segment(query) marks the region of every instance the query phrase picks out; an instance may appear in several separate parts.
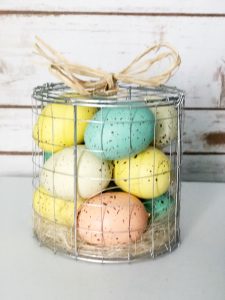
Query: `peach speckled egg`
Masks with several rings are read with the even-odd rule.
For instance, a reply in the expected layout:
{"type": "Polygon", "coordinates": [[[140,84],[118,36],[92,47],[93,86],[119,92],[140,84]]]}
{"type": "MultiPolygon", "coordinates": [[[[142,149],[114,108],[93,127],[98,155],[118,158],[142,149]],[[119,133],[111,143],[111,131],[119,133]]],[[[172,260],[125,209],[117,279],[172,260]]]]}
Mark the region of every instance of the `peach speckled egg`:
{"type": "Polygon", "coordinates": [[[114,175],[115,183],[124,191],[129,192],[136,196],[140,198],[146,199],[158,197],[167,191],[169,187],[171,179],[170,162],[169,158],[160,150],[153,147],[149,147],[148,149],[130,158],[115,161],[114,175]]]}
{"type": "Polygon", "coordinates": [[[87,201],[81,205],[79,214],[78,215],[78,230],[80,238],[90,244],[99,245],[105,245],[105,246],[126,244],[137,241],[141,237],[147,226],[148,216],[149,216],[140,200],[134,196],[123,192],[106,192],[87,201]]]}

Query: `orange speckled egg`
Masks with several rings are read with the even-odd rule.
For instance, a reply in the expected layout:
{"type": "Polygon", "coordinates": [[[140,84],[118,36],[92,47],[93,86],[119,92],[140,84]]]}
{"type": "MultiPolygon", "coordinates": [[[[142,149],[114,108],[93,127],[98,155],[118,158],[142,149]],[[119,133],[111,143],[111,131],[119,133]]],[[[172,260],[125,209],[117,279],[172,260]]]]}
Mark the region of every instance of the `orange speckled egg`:
{"type": "Polygon", "coordinates": [[[80,207],[80,211],[78,215],[78,230],[80,238],[90,244],[99,245],[105,245],[105,246],[126,244],[137,241],[141,236],[147,227],[148,215],[141,201],[134,196],[124,192],[107,192],[91,198],[80,207]]]}

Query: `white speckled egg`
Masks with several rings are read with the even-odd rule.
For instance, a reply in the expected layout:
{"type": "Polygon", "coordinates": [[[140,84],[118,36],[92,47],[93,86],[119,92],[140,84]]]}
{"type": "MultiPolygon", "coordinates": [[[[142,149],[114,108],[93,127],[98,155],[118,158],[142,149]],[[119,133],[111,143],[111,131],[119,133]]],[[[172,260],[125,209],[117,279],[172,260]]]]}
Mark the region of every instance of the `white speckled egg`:
{"type": "MultiPolygon", "coordinates": [[[[44,187],[49,193],[63,199],[71,200],[74,196],[74,183],[75,179],[74,174],[74,147],[69,147],[58,152],[51,156],[45,163],[40,175],[40,185],[44,187]]],[[[77,156],[78,176],[77,180],[78,184],[78,195],[85,199],[89,198],[99,193],[108,186],[112,176],[112,170],[113,168],[111,162],[105,161],[100,159],[87,150],[84,145],[77,145],[77,156]]]]}
{"type": "Polygon", "coordinates": [[[134,195],[140,198],[147,199],[157,197],[161,195],[167,191],[169,187],[171,181],[170,166],[170,160],[163,152],[158,149],[153,147],[149,147],[148,149],[130,158],[128,158],[121,160],[114,161],[115,166],[114,171],[114,176],[115,182],[121,189],[134,195]]]}
{"type": "Polygon", "coordinates": [[[158,106],[157,108],[153,108],[151,109],[153,113],[155,116],[156,123],[155,132],[155,145],[160,148],[164,147],[170,144],[177,136],[177,111],[175,107],[171,106],[158,106]]]}
{"type": "Polygon", "coordinates": [[[122,192],[108,192],[97,196],[84,202],[80,209],[78,216],[78,231],[80,238],[90,244],[108,246],[113,245],[126,244],[137,241],[141,237],[147,226],[148,216],[149,216],[140,200],[132,195],[122,192]]]}

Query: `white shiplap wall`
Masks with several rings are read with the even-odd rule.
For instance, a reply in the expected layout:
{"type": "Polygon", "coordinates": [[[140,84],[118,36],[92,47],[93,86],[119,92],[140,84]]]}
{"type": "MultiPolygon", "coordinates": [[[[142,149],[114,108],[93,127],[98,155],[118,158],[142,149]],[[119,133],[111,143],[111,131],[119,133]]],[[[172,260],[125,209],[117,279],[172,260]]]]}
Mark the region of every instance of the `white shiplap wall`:
{"type": "Polygon", "coordinates": [[[127,1],[99,1],[95,0],[81,1],[55,1],[1,0],[0,5],[0,174],[16,175],[20,174],[27,175],[31,174],[31,102],[30,95],[34,86],[43,82],[56,80],[48,73],[45,63],[33,54],[32,47],[35,35],[39,35],[54,47],[59,50],[72,60],[95,67],[99,67],[109,71],[117,71],[128,64],[133,57],[147,46],[158,41],[166,41],[176,46],[182,58],[182,65],[176,75],[170,80],[169,84],[178,86],[187,92],[185,118],[183,173],[183,178],[187,180],[210,180],[223,181],[225,177],[225,82],[224,74],[225,70],[225,45],[222,41],[225,30],[225,3],[219,0],[215,1],[158,1],[153,6],[151,1],[143,0],[137,2],[127,1]]]}

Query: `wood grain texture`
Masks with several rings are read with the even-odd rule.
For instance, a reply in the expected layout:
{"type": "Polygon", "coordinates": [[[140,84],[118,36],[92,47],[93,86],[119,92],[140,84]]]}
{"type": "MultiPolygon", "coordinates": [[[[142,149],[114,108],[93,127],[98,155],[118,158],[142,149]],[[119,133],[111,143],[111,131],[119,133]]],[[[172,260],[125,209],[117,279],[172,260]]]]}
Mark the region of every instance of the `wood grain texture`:
{"type": "MultiPolygon", "coordinates": [[[[189,110],[185,112],[184,123],[183,151],[187,153],[225,153],[225,111],[213,111],[189,110]]],[[[27,152],[32,151],[32,114],[31,109],[22,109],[0,109],[0,151],[18,151],[27,152]]]]}
{"type": "Polygon", "coordinates": [[[5,151],[3,152],[10,151],[32,151],[32,137],[31,133],[32,125],[32,114],[30,109],[0,109],[0,147],[0,151],[5,151]]]}
{"type": "Polygon", "coordinates": [[[225,84],[223,80],[224,74],[225,45],[219,37],[223,37],[225,30],[225,18],[192,18],[182,17],[182,18],[123,16],[63,16],[28,16],[8,15],[0,17],[0,86],[0,105],[30,105],[30,97],[33,87],[46,81],[55,81],[54,77],[50,75],[43,60],[35,56],[32,52],[32,46],[35,35],[39,35],[54,47],[59,50],[73,61],[93,67],[101,68],[111,72],[120,70],[124,67],[139,53],[144,50],[147,46],[160,41],[168,41],[177,48],[182,58],[182,64],[179,71],[167,84],[179,86],[187,92],[186,107],[224,107],[225,84]]]}
{"type": "Polygon", "coordinates": [[[224,182],[225,174],[225,155],[212,155],[208,154],[210,155],[184,155],[183,158],[182,166],[181,171],[182,176],[181,177],[183,181],[194,181],[217,182],[224,182]]]}
{"type": "Polygon", "coordinates": [[[0,5],[0,9],[8,11],[12,10],[23,11],[47,11],[56,12],[60,11],[67,12],[111,12],[122,13],[126,12],[128,13],[132,12],[139,13],[187,13],[218,14],[225,13],[225,5],[224,1],[218,0],[213,1],[209,0],[185,0],[187,1],[173,0],[169,1],[163,0],[154,1],[144,0],[135,1],[125,0],[122,1],[118,0],[109,0],[105,1],[101,0],[85,0],[87,1],[79,0],[67,0],[61,1],[57,0],[53,1],[35,0],[30,1],[28,0],[1,0],[0,5]]]}
{"type": "Polygon", "coordinates": [[[182,65],[178,73],[167,83],[186,90],[186,105],[184,129],[184,151],[182,173],[182,180],[211,181],[224,181],[225,175],[225,45],[222,40],[225,30],[225,2],[220,0],[181,1],[177,0],[166,1],[162,0],[153,3],[149,0],[131,1],[107,0],[109,1],[91,0],[84,1],[78,0],[53,1],[33,0],[0,0],[0,148],[0,175],[10,175],[31,176],[32,170],[31,152],[32,148],[31,127],[31,95],[33,87],[47,81],[57,81],[48,72],[47,67],[41,58],[36,57],[32,51],[32,46],[35,35],[39,35],[73,61],[112,72],[118,71],[128,64],[135,56],[149,45],[161,41],[168,41],[177,48],[182,58],[182,65]]]}
{"type": "Polygon", "coordinates": [[[183,150],[186,152],[204,152],[211,153],[209,152],[225,153],[225,110],[220,111],[206,110],[202,111],[198,110],[189,110],[185,112],[184,123],[184,141],[183,150]]]}

